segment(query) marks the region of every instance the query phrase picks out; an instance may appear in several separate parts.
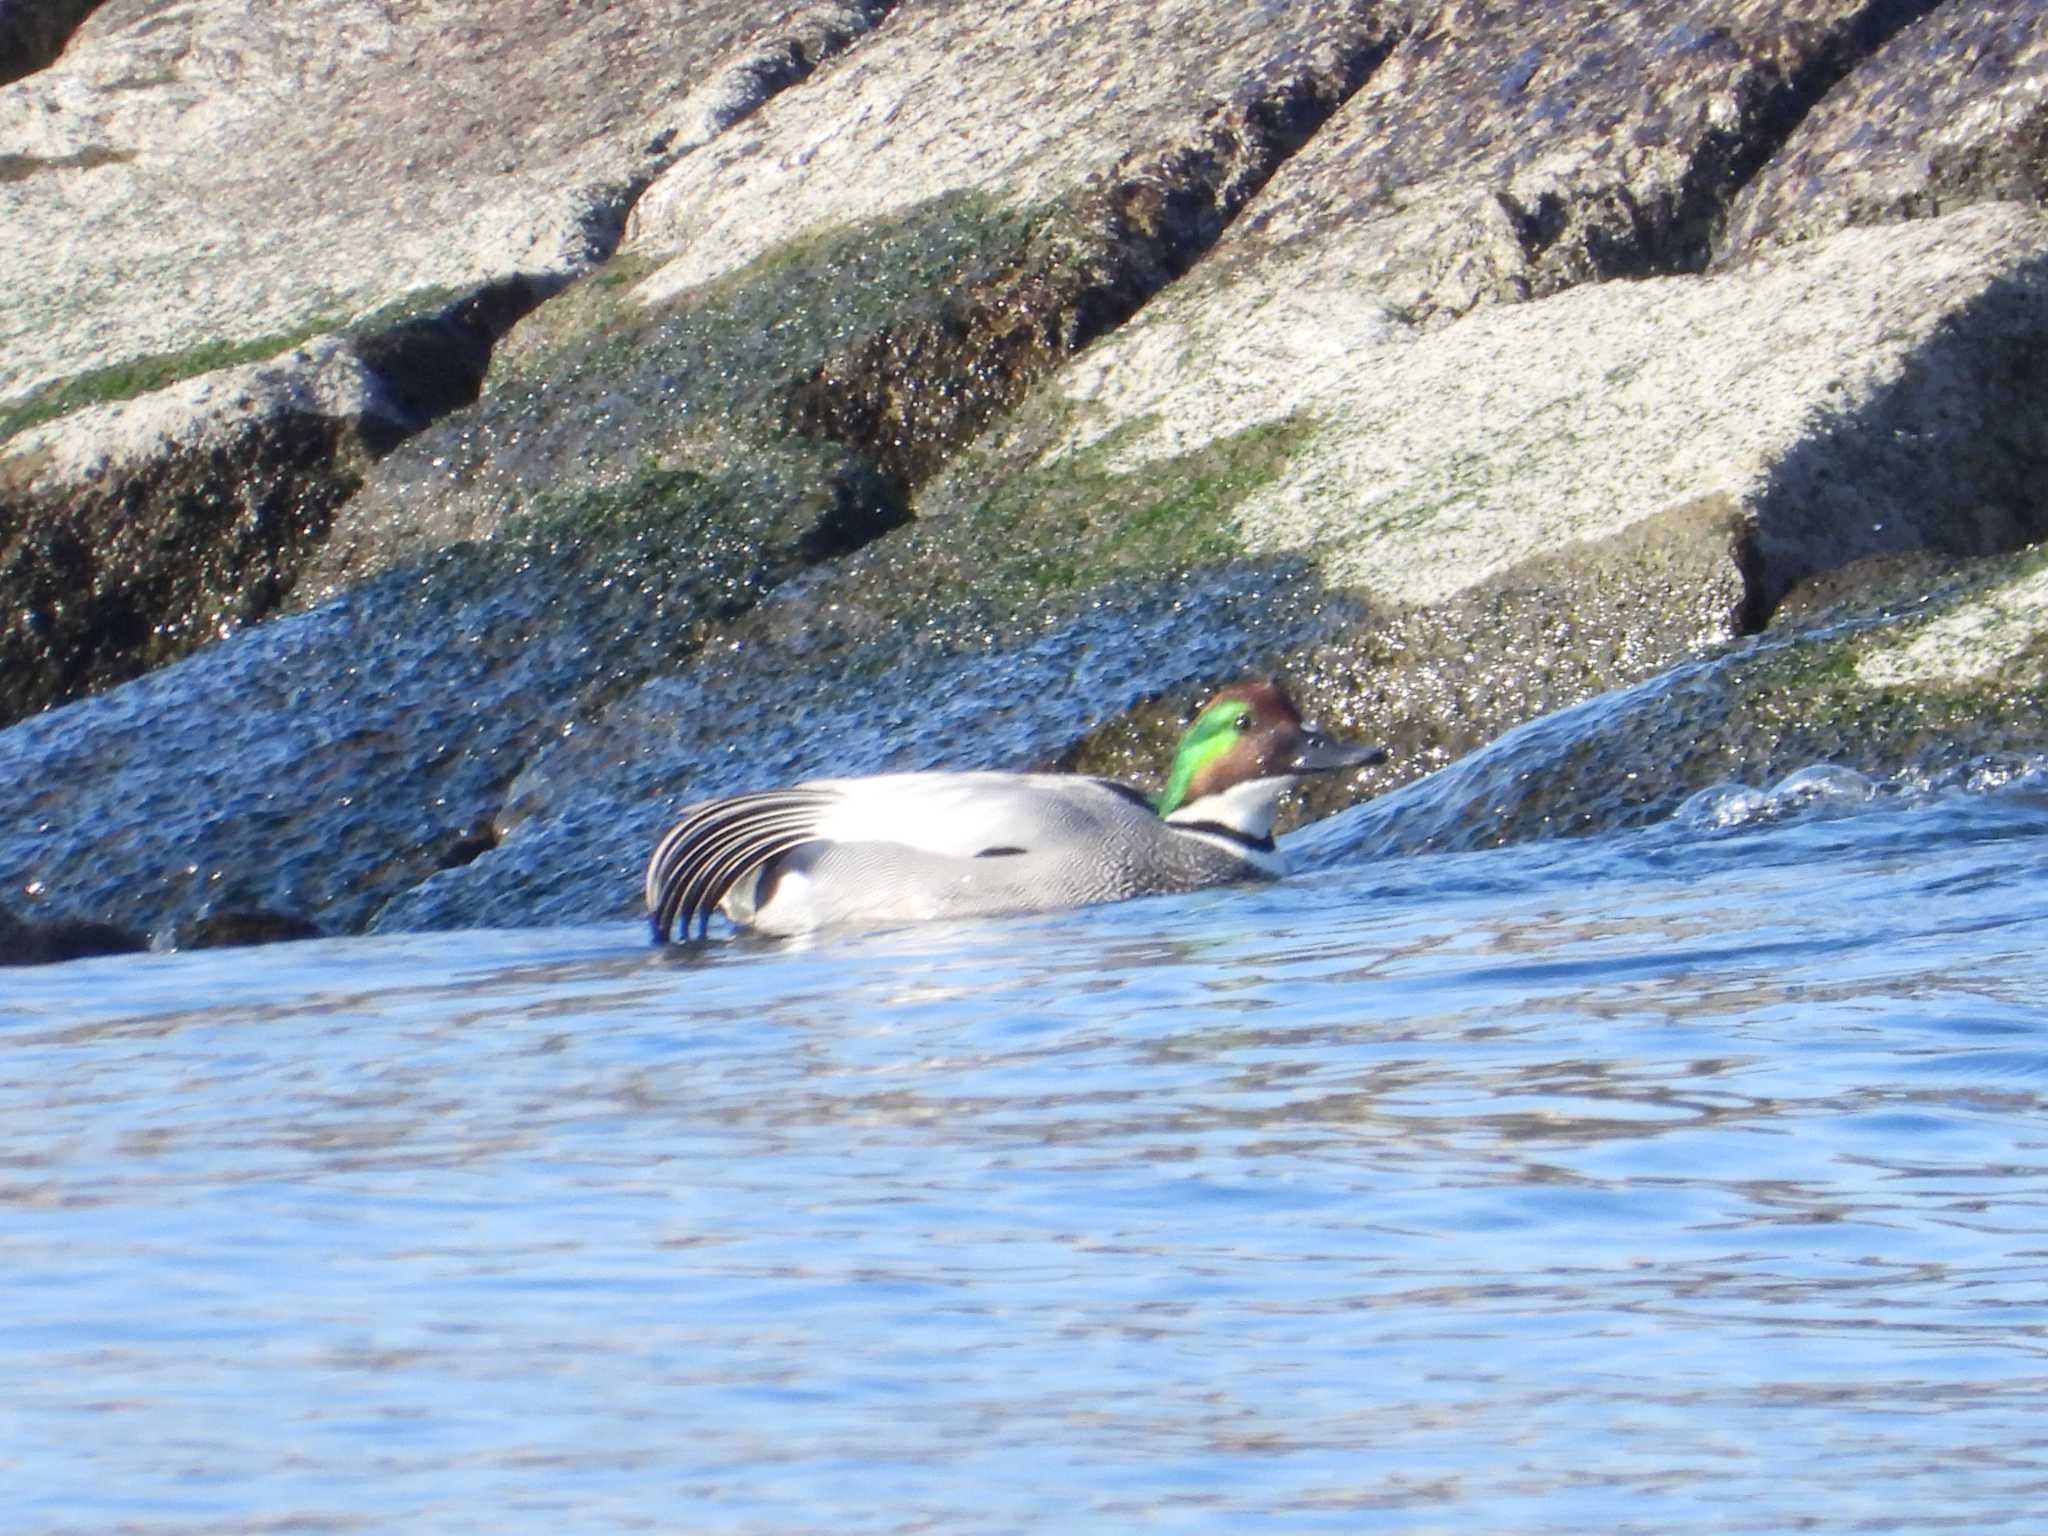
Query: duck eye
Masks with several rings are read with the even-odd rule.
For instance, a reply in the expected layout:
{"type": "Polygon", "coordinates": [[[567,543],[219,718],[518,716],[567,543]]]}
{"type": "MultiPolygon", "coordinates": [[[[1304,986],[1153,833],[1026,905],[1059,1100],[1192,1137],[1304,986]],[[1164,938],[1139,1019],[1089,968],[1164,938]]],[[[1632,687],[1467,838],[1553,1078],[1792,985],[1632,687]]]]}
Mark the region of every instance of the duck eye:
{"type": "Polygon", "coordinates": [[[1247,732],[1251,729],[1252,721],[1249,713],[1238,715],[1234,722],[1234,729],[1241,733],[1247,732]]]}

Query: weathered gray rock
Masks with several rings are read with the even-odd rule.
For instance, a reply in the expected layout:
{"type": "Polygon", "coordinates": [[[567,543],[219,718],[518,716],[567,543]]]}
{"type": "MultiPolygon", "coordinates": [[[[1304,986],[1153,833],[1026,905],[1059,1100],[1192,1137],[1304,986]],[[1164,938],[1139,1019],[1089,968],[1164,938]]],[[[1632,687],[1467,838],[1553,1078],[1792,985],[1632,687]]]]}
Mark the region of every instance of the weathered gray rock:
{"type": "Polygon", "coordinates": [[[1119,323],[1201,256],[1263,183],[1368,74],[1396,35],[1376,11],[1327,1],[1261,10],[1207,0],[1149,7],[1099,0],[1051,11],[909,4],[841,63],[662,174],[639,201],[613,268],[532,320],[508,341],[497,379],[477,407],[426,435],[374,474],[315,572],[320,591],[427,543],[487,535],[523,510],[534,489],[608,484],[647,461],[698,469],[800,442],[835,444],[859,462],[830,483],[873,482],[895,506],[959,442],[1095,336],[1119,323]]]}
{"type": "Polygon", "coordinates": [[[258,912],[298,919],[330,932],[362,929],[393,896],[492,847],[507,788],[537,751],[646,675],[675,662],[693,626],[754,601],[781,578],[809,528],[794,514],[775,527],[729,519],[728,508],[747,494],[701,476],[650,474],[628,491],[566,503],[515,539],[448,550],[423,565],[392,571],[315,610],[256,626],[125,686],[0,731],[0,889],[34,890],[48,913],[97,917],[165,943],[199,931],[217,914],[258,912]],[[586,545],[599,527],[616,565],[596,567],[586,545]]]}
{"type": "Polygon", "coordinates": [[[1766,163],[1801,117],[1885,38],[1934,6],[1934,0],[1693,0],[1673,5],[1620,7],[1573,3],[1536,7],[1461,0],[1429,9],[1372,80],[1288,168],[1217,254],[1225,267],[1289,254],[1300,277],[1321,288],[1340,283],[1357,303],[1369,300],[1410,323],[1455,316],[1485,303],[1533,298],[1591,281],[1697,270],[1704,265],[1731,197],[1766,163]]]}
{"type": "Polygon", "coordinates": [[[730,84],[728,56],[758,75],[756,33],[777,14],[769,6],[650,0],[592,8],[473,0],[408,12],[362,1],[257,7],[213,0],[166,9],[147,0],[107,0],[58,63],[0,96],[0,152],[17,157],[17,175],[0,180],[0,221],[10,232],[0,263],[10,302],[0,314],[0,400],[84,371],[135,358],[334,325],[425,290],[465,290],[514,275],[568,275],[608,251],[635,179],[643,180],[706,127],[691,90],[730,84]]]}
{"type": "Polygon", "coordinates": [[[780,15],[747,5],[642,3],[569,14],[542,5],[472,6],[404,19],[379,6],[262,9],[204,3],[161,14],[135,0],[113,0],[61,64],[0,98],[0,274],[11,300],[0,312],[0,403],[0,484],[0,721],[135,675],[274,609],[371,463],[405,435],[474,398],[495,343],[517,317],[615,249],[628,206],[652,176],[808,73],[887,13],[885,0],[847,0],[780,15]],[[345,324],[359,380],[337,390],[329,331],[345,324]],[[222,280],[222,242],[233,243],[232,280],[222,280]],[[127,409],[93,408],[149,391],[127,409]],[[197,372],[205,382],[155,387],[197,372]]]}
{"type": "Polygon", "coordinates": [[[1253,553],[1311,552],[1333,583],[1408,603],[1434,603],[1524,561],[1714,497],[1727,504],[1730,536],[1719,557],[1742,567],[1759,618],[1801,577],[1866,555],[1924,546],[1982,554],[2048,531],[2034,476],[2048,465],[2048,423],[2038,411],[2041,348],[2048,339],[2048,222],[2030,209],[1994,203],[1935,220],[1845,232],[1727,274],[1586,285],[1536,303],[1495,306],[1422,331],[1398,323],[1350,289],[1280,257],[1211,285],[1199,276],[1064,372],[1030,408],[1048,445],[1028,463],[1003,463],[999,449],[963,460],[956,473],[984,480],[997,470],[1051,477],[1085,454],[1136,481],[1147,463],[1261,422],[1303,424],[1288,465],[1236,511],[1236,534],[1253,553]]]}
{"type": "Polygon", "coordinates": [[[1761,245],[1807,238],[1850,224],[1926,217],[1985,200],[2040,204],[2048,194],[2048,8],[2038,0],[2004,0],[1994,5],[1948,4],[1901,32],[1818,103],[1760,175],[1743,190],[1728,218],[1720,259],[1735,261],[1761,245]]]}
{"type": "Polygon", "coordinates": [[[1016,7],[911,3],[840,66],[656,180],[634,210],[624,249],[663,261],[636,289],[644,304],[697,288],[811,232],[880,219],[963,192],[1024,209],[1058,203],[1091,178],[1122,168],[1144,174],[1147,160],[1201,143],[1205,122],[1233,102],[1280,95],[1282,78],[1309,69],[1340,76],[1344,52],[1389,44],[1402,23],[1403,8],[1316,0],[1301,4],[1244,6],[1192,0],[1138,6],[1123,0],[1087,0],[1075,5],[1016,7]]]}

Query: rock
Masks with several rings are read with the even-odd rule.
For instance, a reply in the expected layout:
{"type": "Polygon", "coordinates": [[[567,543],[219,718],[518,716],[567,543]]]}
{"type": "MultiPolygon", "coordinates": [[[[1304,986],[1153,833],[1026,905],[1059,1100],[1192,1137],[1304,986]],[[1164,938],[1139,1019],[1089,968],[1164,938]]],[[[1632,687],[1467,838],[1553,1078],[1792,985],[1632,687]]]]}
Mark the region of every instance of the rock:
{"type": "Polygon", "coordinates": [[[1159,11],[1099,0],[1082,10],[990,16],[943,6],[910,6],[837,67],[671,167],[640,198],[612,268],[536,316],[507,341],[501,375],[477,407],[439,425],[375,472],[312,575],[321,593],[448,538],[487,536],[523,509],[534,488],[608,484],[646,461],[701,470],[824,440],[852,454],[832,458],[834,480],[877,478],[895,504],[958,442],[1193,263],[1277,167],[1359,82],[1392,43],[1390,24],[1328,2],[1263,15],[1206,0],[1159,11]],[[1057,46],[1067,66],[1045,71],[1042,49],[1057,46]]]}
{"type": "Polygon", "coordinates": [[[1863,646],[1855,664],[1856,680],[1874,689],[1966,689],[1997,685],[2037,688],[2044,682],[2043,616],[2048,613],[2048,562],[2035,555],[2014,573],[1952,603],[1937,605],[1863,646]]]}
{"type": "Polygon", "coordinates": [[[519,532],[484,545],[456,545],[419,564],[392,570],[315,609],[255,626],[130,684],[0,731],[0,880],[50,889],[49,902],[146,930],[162,945],[209,910],[258,910],[301,914],[327,932],[361,930],[393,896],[488,849],[508,787],[536,752],[690,649],[697,631],[760,600],[828,538],[834,509],[764,492],[755,479],[775,472],[756,465],[724,477],[652,470],[610,491],[568,494],[543,506],[519,532]]]}
{"type": "Polygon", "coordinates": [[[1347,52],[1382,53],[1400,24],[1400,12],[1323,0],[1262,11],[1199,0],[1140,6],[1116,0],[1084,0],[1083,4],[1008,9],[911,4],[829,75],[659,176],[634,209],[624,250],[663,258],[636,291],[650,305],[722,277],[810,232],[890,217],[968,191],[1004,205],[1031,208],[1062,202],[1092,177],[1200,143],[1205,118],[1279,91],[1283,77],[1305,72],[1342,77],[1347,52]]]}
{"type": "Polygon", "coordinates": [[[1945,5],[1899,33],[1816,105],[1761,174],[1745,188],[1730,211],[1719,259],[1737,261],[1759,247],[1813,237],[1847,225],[1928,217],[1985,200],[2040,204],[2048,194],[2048,7],[2035,0],[2013,0],[1996,6],[1945,5]]]}
{"type": "Polygon", "coordinates": [[[1566,3],[1537,7],[1459,0],[1429,10],[1369,82],[1270,189],[1218,254],[1223,268],[1287,257],[1291,276],[1316,292],[1342,287],[1354,304],[1369,303],[1410,324],[1453,318],[1484,304],[1535,298],[1589,282],[1700,270],[1729,202],[1830,88],[1897,29],[1933,8],[1933,0],[1698,0],[1648,8],[1566,3]]]}
{"type": "Polygon", "coordinates": [[[317,338],[279,359],[215,371],[125,402],[89,407],[21,433],[0,448],[0,721],[16,718],[137,675],[268,614],[293,587],[301,559],[322,545],[335,509],[359,488],[365,468],[384,450],[477,390],[496,331],[535,297],[517,281],[431,313],[401,318],[359,335],[317,338]]]}
{"type": "Polygon", "coordinates": [[[370,464],[402,437],[474,398],[495,344],[517,317],[615,249],[628,207],[653,175],[809,72],[887,12],[881,0],[849,0],[777,17],[741,3],[690,6],[688,27],[656,0],[568,16],[548,5],[469,5],[407,20],[369,4],[255,11],[214,0],[161,13],[141,0],[111,0],[63,62],[0,99],[0,275],[10,293],[0,324],[0,722],[135,675],[273,610],[370,464]],[[231,282],[218,273],[224,228],[236,248],[231,282]]]}
{"type": "Polygon", "coordinates": [[[184,949],[226,948],[315,939],[322,936],[320,928],[306,919],[292,914],[253,910],[213,910],[178,930],[176,948],[184,949]]]}
{"type": "Polygon", "coordinates": [[[0,399],[110,363],[334,325],[427,290],[463,292],[516,275],[564,277],[610,249],[601,228],[703,118],[681,113],[690,85],[709,81],[771,13],[762,5],[649,1],[592,8],[466,0],[407,15],[365,0],[255,8],[229,0],[202,0],[166,10],[150,0],[107,0],[62,60],[0,98],[0,146],[27,161],[25,173],[0,182],[0,220],[12,234],[0,261],[10,302],[0,314],[0,399]]]}
{"type": "Polygon", "coordinates": [[[2048,782],[2039,700],[2048,679],[2048,618],[2032,600],[2044,560],[2039,548],[1934,569],[1922,562],[1885,562],[1835,602],[1816,604],[1796,622],[1516,726],[1441,770],[1314,830],[1303,854],[1317,860],[1490,847],[1513,841],[1644,826],[1676,816],[1691,798],[1735,785],[1776,785],[1770,797],[1783,803],[1836,781],[1870,792],[1917,794],[2048,782]]]}
{"type": "MultiPolygon", "coordinates": [[[[1048,446],[1028,461],[967,457],[955,472],[982,482],[997,473],[1057,478],[1073,460],[1113,443],[1114,470],[1136,481],[1147,463],[1258,421],[1305,423],[1287,467],[1236,511],[1237,535],[1251,552],[1312,551],[1332,583],[1415,604],[1441,601],[1524,560],[1711,496],[1727,498],[1731,538],[1720,556],[1743,569],[1752,624],[1805,575],[1869,554],[1923,545],[1982,554],[2048,531],[2031,483],[2048,461],[2048,431],[2025,402],[2038,398],[2040,346],[2048,339],[2048,221],[2004,203],[1907,225],[1847,231],[1728,274],[1587,285],[1536,303],[1493,306],[1420,332],[1278,260],[1208,289],[1198,277],[1068,370],[1032,406],[1019,438],[1037,430],[1048,446]]],[[[934,499],[958,505],[962,493],[940,486],[934,499]]]]}
{"type": "MultiPolygon", "coordinates": [[[[1444,765],[1523,719],[1632,681],[1763,624],[1799,583],[1888,554],[2009,550],[2048,531],[2048,436],[2041,428],[2044,224],[2033,209],[2007,202],[1708,266],[1729,204],[1819,104],[1928,47],[1920,5],[1817,5],[1784,9],[1721,3],[1651,13],[1447,6],[1417,26],[1224,235],[1206,261],[951,463],[915,504],[920,517],[959,526],[1004,506],[1060,506],[1074,484],[1115,512],[1172,504],[1156,495],[1188,463],[1263,428],[1278,451],[1252,483],[1204,509],[1206,545],[1312,557],[1330,583],[1372,598],[1373,616],[1346,641],[1282,660],[1319,713],[1389,738],[1411,771],[1444,765]]],[[[1155,754],[1185,701],[1151,706],[1134,738],[1112,731],[1071,756],[1079,765],[1124,772],[1155,754]]],[[[1060,542],[1052,518],[1020,514],[1009,532],[1027,547],[1060,542]]]]}
{"type": "Polygon", "coordinates": [[[60,963],[71,960],[143,951],[149,948],[145,939],[111,924],[63,917],[50,921],[27,921],[0,907],[0,966],[60,963]]]}

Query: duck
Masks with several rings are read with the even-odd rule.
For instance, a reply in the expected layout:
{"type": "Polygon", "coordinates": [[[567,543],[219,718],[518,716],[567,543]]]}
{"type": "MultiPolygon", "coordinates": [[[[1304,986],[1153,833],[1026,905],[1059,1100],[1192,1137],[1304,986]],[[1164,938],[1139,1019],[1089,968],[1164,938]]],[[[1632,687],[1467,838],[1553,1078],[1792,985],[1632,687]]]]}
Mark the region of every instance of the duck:
{"type": "Polygon", "coordinates": [[[1200,708],[1179,742],[1164,788],[1155,795],[1106,777],[1041,772],[931,771],[806,780],[786,788],[739,794],[690,805],[654,846],[645,874],[645,894],[654,943],[703,941],[716,911],[742,931],[783,938],[846,925],[890,927],[921,921],[1041,912],[1282,876],[1288,866],[1271,832],[1281,796],[1303,777],[1383,762],[1385,749],[1342,741],[1307,723],[1279,682],[1259,680],[1226,686],[1200,708]]]}

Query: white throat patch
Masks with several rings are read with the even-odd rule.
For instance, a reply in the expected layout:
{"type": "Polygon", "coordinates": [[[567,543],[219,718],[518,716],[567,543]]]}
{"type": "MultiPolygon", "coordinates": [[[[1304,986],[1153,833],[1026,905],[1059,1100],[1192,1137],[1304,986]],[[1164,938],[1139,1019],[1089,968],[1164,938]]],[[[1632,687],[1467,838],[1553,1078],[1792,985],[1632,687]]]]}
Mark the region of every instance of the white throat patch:
{"type": "Polygon", "coordinates": [[[1223,826],[1254,840],[1270,838],[1279,798],[1298,781],[1293,777],[1266,777],[1242,782],[1220,792],[1207,795],[1181,806],[1166,818],[1172,824],[1209,822],[1223,826]]]}

